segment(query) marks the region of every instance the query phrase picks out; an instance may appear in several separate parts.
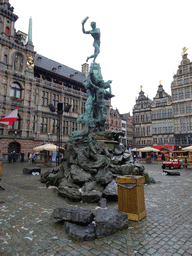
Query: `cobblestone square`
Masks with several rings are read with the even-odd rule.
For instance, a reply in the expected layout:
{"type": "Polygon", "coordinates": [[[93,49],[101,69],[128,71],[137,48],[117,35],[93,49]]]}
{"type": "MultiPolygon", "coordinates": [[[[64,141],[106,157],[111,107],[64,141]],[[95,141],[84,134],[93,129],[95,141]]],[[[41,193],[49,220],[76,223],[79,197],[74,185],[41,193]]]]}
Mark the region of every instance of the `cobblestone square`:
{"type": "MultiPolygon", "coordinates": [[[[98,255],[119,256],[128,255],[132,256],[147,255],[192,255],[192,169],[180,169],[181,176],[166,176],[162,175],[161,163],[145,164],[145,170],[156,180],[156,184],[149,185],[145,185],[145,204],[147,216],[139,222],[130,221],[128,229],[105,238],[97,239],[93,241],[78,243],[68,238],[61,224],[55,223],[51,220],[51,214],[54,208],[61,206],[72,205],[76,205],[80,207],[94,210],[98,204],[88,204],[72,202],[58,195],[56,188],[46,188],[45,184],[39,182],[40,176],[36,175],[23,175],[23,168],[28,165],[26,162],[13,164],[3,163],[3,167],[1,185],[6,190],[0,192],[0,255],[4,256],[53,255],[57,256],[66,255],[70,256],[75,255],[88,255],[93,256],[98,255]]],[[[108,203],[108,208],[118,208],[118,203],[108,203]]],[[[42,167],[42,174],[51,167],[42,167]]]]}

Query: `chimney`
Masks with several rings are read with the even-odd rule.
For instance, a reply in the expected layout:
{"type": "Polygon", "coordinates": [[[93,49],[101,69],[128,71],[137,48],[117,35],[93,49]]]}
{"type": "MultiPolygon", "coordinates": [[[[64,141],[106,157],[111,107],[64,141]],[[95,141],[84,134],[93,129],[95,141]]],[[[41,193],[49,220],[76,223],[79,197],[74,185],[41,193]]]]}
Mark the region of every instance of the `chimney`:
{"type": "Polygon", "coordinates": [[[84,63],[83,65],[82,63],[82,72],[87,78],[87,76],[89,72],[89,64],[88,63],[84,63]]]}

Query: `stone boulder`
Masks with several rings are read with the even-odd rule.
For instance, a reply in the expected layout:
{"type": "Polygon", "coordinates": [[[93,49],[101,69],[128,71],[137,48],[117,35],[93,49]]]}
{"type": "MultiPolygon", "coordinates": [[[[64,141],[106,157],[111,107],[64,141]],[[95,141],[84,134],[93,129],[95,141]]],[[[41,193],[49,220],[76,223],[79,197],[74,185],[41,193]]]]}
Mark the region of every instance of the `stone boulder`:
{"type": "Polygon", "coordinates": [[[163,170],[163,173],[164,171],[167,175],[174,176],[180,176],[180,172],[175,170],[163,170]]]}
{"type": "Polygon", "coordinates": [[[77,225],[73,223],[67,222],[64,223],[65,230],[68,236],[75,240],[79,242],[88,241],[95,239],[95,225],[92,223],[86,226],[77,225]]]}
{"type": "Polygon", "coordinates": [[[91,223],[93,220],[94,216],[92,212],[88,210],[76,207],[66,206],[68,207],[59,207],[53,210],[52,217],[55,222],[61,221],[65,220],[66,221],[72,222],[78,224],[83,224],[83,225],[91,223]]]}
{"type": "Polygon", "coordinates": [[[71,170],[70,175],[71,173],[71,178],[73,179],[74,183],[81,184],[86,182],[91,178],[91,174],[86,172],[81,168],[77,165],[73,165],[75,164],[71,165],[71,170]]]}
{"type": "Polygon", "coordinates": [[[127,151],[125,151],[123,155],[123,162],[129,162],[130,158],[131,158],[131,154],[127,151]]]}
{"type": "Polygon", "coordinates": [[[74,201],[80,201],[82,198],[80,190],[80,186],[77,185],[68,180],[64,179],[61,180],[63,181],[59,184],[58,188],[58,192],[61,196],[66,197],[74,201]]]}
{"type": "Polygon", "coordinates": [[[99,209],[96,214],[95,221],[95,229],[96,237],[99,238],[103,237],[108,236],[120,230],[122,230],[128,228],[128,218],[127,214],[123,213],[116,209],[99,209]]]}
{"type": "Polygon", "coordinates": [[[125,149],[124,145],[121,143],[117,145],[114,150],[114,154],[117,155],[122,155],[124,153],[125,149]]]}
{"type": "Polygon", "coordinates": [[[89,182],[85,183],[81,189],[82,199],[85,202],[94,203],[92,202],[97,202],[101,199],[103,190],[104,188],[95,181],[91,182],[89,182]]]}
{"type": "Polygon", "coordinates": [[[106,199],[111,200],[117,201],[118,197],[118,191],[117,182],[116,184],[115,180],[112,180],[106,187],[103,192],[103,195],[106,199]]]}
{"type": "Polygon", "coordinates": [[[105,185],[109,183],[113,180],[113,176],[112,172],[106,169],[101,169],[103,170],[99,170],[95,177],[97,183],[102,184],[100,185],[105,185]]]}
{"type": "Polygon", "coordinates": [[[123,156],[121,155],[117,155],[119,156],[113,156],[111,160],[112,164],[117,165],[121,163],[123,159],[123,156]]]}
{"type": "Polygon", "coordinates": [[[30,166],[32,167],[27,167],[23,168],[23,174],[32,174],[32,172],[39,172],[37,173],[41,174],[41,168],[40,167],[36,167],[30,166]]]}

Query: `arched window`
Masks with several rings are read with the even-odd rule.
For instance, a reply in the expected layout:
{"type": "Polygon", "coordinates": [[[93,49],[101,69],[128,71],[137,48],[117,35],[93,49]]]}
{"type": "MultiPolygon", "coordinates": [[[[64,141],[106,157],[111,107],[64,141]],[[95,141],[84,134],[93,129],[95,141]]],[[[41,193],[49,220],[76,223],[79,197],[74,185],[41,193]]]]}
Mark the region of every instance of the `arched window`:
{"type": "Polygon", "coordinates": [[[17,120],[17,121],[13,123],[12,128],[13,129],[15,129],[20,130],[21,128],[21,118],[19,114],[18,113],[17,120]]]}
{"type": "Polygon", "coordinates": [[[3,62],[6,64],[8,64],[8,58],[7,54],[4,54],[3,62]]]}
{"type": "Polygon", "coordinates": [[[13,82],[11,85],[10,94],[11,97],[20,98],[21,98],[21,86],[17,83],[13,82]]]}
{"type": "Polygon", "coordinates": [[[6,27],[6,31],[5,31],[8,36],[10,34],[10,30],[9,27],[6,27]]]}

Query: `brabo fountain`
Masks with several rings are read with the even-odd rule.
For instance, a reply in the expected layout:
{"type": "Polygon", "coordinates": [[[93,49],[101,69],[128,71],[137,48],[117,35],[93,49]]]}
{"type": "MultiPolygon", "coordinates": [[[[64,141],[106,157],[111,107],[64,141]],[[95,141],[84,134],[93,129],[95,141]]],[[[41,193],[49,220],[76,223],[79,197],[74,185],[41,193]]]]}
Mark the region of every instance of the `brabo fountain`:
{"type": "Polygon", "coordinates": [[[62,164],[56,169],[43,175],[41,181],[58,186],[58,191],[60,195],[68,198],[74,201],[93,202],[97,202],[103,197],[112,200],[117,200],[117,185],[114,179],[119,175],[144,175],[144,167],[139,164],[135,164],[130,159],[131,155],[119,141],[119,137],[123,135],[123,132],[105,130],[105,126],[106,118],[105,113],[106,105],[105,100],[109,99],[113,96],[111,93],[111,80],[105,82],[102,77],[100,65],[95,61],[100,51],[100,31],[95,22],[91,22],[92,31],[85,31],[84,25],[88,18],[88,17],[82,21],[82,29],[84,34],[91,34],[94,39],[94,54],[87,58],[87,61],[92,58],[93,60],[86,80],[84,83],[88,97],[85,106],[85,112],[76,121],[84,126],[82,130],[73,132],[72,136],[69,142],[67,142],[62,164]]]}
{"type": "MultiPolygon", "coordinates": [[[[66,144],[66,148],[62,164],[59,167],[47,172],[41,177],[41,181],[45,182],[49,185],[54,185],[58,187],[58,193],[62,196],[74,201],[79,201],[88,203],[92,203],[112,200],[117,202],[117,185],[114,179],[120,175],[145,175],[143,166],[139,164],[135,164],[130,160],[131,156],[129,152],[119,141],[119,137],[123,135],[123,132],[111,131],[105,129],[106,118],[105,113],[106,106],[105,101],[112,98],[111,89],[111,80],[105,82],[102,77],[100,65],[95,61],[100,51],[100,31],[96,26],[95,22],[91,23],[92,30],[86,32],[84,26],[88,17],[82,21],[82,27],[83,33],[91,35],[94,39],[94,54],[86,59],[93,59],[86,81],[84,83],[88,97],[85,106],[85,112],[76,121],[84,126],[82,130],[73,132],[71,139],[66,144]]],[[[65,227],[70,236],[79,241],[92,239],[108,235],[128,226],[127,215],[115,209],[100,209],[97,213],[95,219],[96,224],[92,223],[93,217],[93,213],[85,209],[70,207],[61,207],[54,210],[53,215],[53,219],[57,221],[65,220],[65,227]],[[82,227],[86,222],[86,228],[82,227]]]]}

